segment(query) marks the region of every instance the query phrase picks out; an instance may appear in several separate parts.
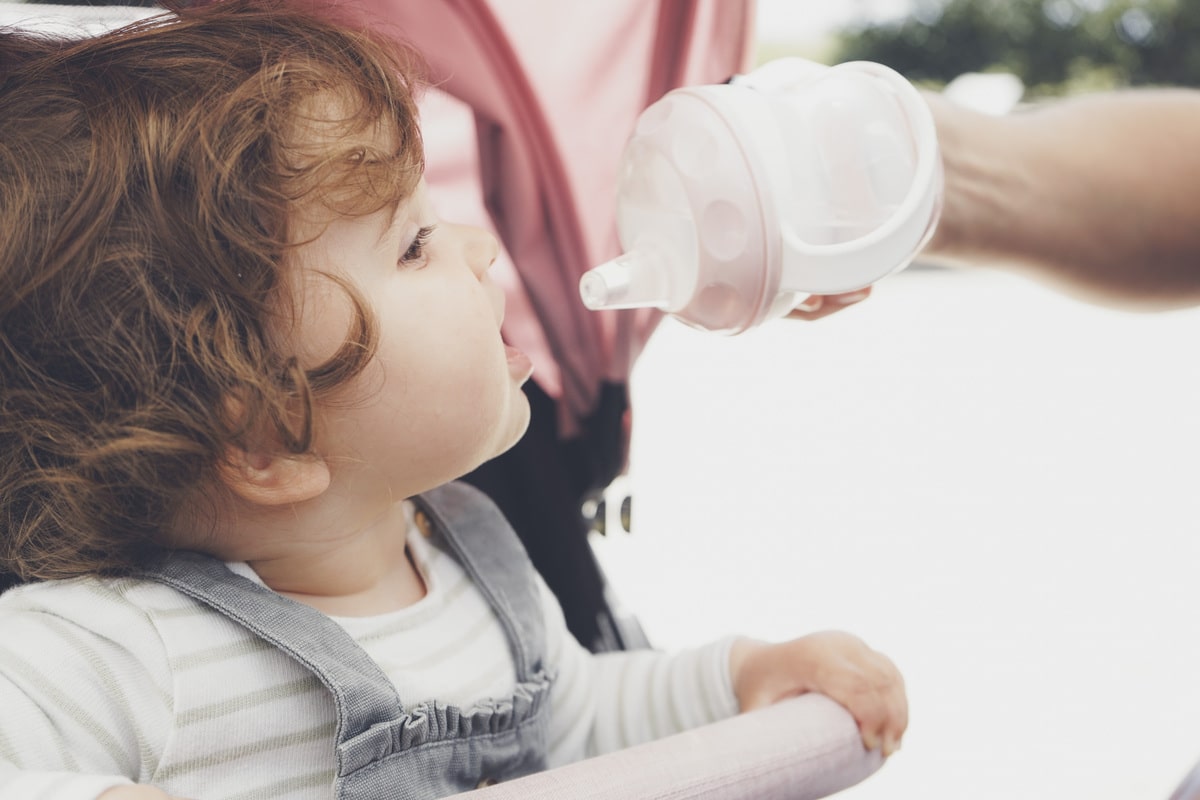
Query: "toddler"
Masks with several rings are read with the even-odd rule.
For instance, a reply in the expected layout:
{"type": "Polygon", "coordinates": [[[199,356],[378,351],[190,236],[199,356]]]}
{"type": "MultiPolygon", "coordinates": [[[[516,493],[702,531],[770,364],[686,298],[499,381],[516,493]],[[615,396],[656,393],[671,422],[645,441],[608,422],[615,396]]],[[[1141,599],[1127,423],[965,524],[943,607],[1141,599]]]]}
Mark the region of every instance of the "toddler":
{"type": "Polygon", "coordinates": [[[75,800],[154,798],[436,798],[676,732],[803,692],[823,691],[852,711],[867,747],[894,750],[907,723],[903,683],[891,662],[846,633],[826,632],[775,645],[734,638],[675,655],[646,651],[592,656],[567,634],[562,615],[501,515],[482,495],[454,480],[515,444],[527,425],[530,360],[500,339],[503,295],[487,274],[498,248],[490,233],[439,221],[422,186],[423,151],[414,105],[418,60],[368,35],[270,4],[238,1],[162,16],[98,38],[69,43],[0,31],[0,566],[27,582],[0,597],[0,797],[75,800]]]}

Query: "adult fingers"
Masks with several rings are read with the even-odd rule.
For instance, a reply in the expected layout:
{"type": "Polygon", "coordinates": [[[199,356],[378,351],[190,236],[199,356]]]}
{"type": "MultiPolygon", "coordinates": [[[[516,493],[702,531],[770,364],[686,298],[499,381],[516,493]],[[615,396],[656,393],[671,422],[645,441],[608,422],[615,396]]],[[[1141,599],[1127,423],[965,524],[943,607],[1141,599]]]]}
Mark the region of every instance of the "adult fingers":
{"type": "Polygon", "coordinates": [[[814,321],[830,315],[869,298],[871,291],[871,286],[854,292],[826,295],[811,295],[797,306],[788,314],[788,318],[814,321]]]}

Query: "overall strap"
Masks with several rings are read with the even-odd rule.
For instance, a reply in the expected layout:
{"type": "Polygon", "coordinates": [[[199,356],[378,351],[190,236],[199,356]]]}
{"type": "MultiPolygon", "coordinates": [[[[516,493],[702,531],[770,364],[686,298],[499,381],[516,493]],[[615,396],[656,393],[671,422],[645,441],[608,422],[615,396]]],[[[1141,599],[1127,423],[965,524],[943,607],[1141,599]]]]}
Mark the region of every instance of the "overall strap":
{"type": "Polygon", "coordinates": [[[429,516],[438,532],[495,611],[505,631],[512,649],[518,681],[527,681],[543,667],[545,648],[544,616],[534,568],[522,544],[501,512],[481,491],[456,481],[413,498],[419,509],[429,516]]]}
{"type": "Polygon", "coordinates": [[[346,741],[368,730],[374,725],[391,721],[403,713],[401,702],[390,680],[348,633],[330,618],[313,608],[292,600],[231,571],[219,560],[195,553],[181,552],[173,555],[163,566],[144,576],[170,586],[236,622],[285,653],[313,673],[334,697],[337,714],[337,741],[346,741]]]}

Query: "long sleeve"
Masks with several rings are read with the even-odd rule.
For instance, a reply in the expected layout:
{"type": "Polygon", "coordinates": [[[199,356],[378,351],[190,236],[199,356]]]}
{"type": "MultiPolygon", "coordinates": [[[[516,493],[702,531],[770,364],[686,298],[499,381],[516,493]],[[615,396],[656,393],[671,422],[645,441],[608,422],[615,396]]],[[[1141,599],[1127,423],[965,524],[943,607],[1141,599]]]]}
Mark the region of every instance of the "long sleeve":
{"type": "Polygon", "coordinates": [[[51,797],[57,800],[92,800],[111,786],[135,782],[152,772],[160,755],[154,748],[163,741],[170,719],[170,670],[152,622],[130,604],[124,603],[112,587],[93,582],[80,582],[64,590],[42,591],[38,585],[8,592],[0,605],[0,756],[0,800],[51,797]]]}
{"type": "Polygon", "coordinates": [[[731,637],[702,647],[671,653],[649,650],[590,654],[568,633],[552,594],[542,585],[546,613],[549,661],[558,674],[552,697],[553,709],[550,762],[552,767],[660,738],[735,715],[739,709],[730,684],[728,668],[731,637]]]}
{"type": "MultiPolygon", "coordinates": [[[[83,580],[14,589],[0,598],[0,800],[94,800],[104,789],[123,783],[153,783],[184,797],[201,784],[223,797],[251,776],[253,786],[268,787],[300,777],[294,797],[326,797],[331,774],[332,700],[302,669],[232,622],[219,618],[168,588],[131,582],[83,580]]],[[[558,675],[551,694],[550,766],[557,766],[732,716],[737,710],[728,678],[729,640],[675,654],[647,651],[592,655],[568,633],[559,606],[544,584],[539,584],[547,630],[547,666],[558,675]]],[[[433,563],[435,592],[442,602],[349,624],[373,657],[402,684],[405,698],[436,697],[461,704],[510,692],[515,675],[510,659],[492,660],[491,653],[507,653],[503,634],[486,604],[463,575],[448,572],[453,560],[445,557],[433,563]],[[482,649],[464,651],[464,642],[482,649]]]]}

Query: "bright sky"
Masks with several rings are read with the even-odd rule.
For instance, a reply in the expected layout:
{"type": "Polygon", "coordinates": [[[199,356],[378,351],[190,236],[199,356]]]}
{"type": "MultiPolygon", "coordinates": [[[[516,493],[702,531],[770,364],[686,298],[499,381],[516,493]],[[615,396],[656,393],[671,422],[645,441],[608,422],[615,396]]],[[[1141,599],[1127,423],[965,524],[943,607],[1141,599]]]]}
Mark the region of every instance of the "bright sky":
{"type": "Polygon", "coordinates": [[[861,19],[882,20],[896,18],[907,14],[913,5],[913,0],[839,0],[835,2],[816,0],[758,0],[758,32],[761,39],[772,41],[787,41],[806,40],[821,36],[846,23],[861,19]]]}

